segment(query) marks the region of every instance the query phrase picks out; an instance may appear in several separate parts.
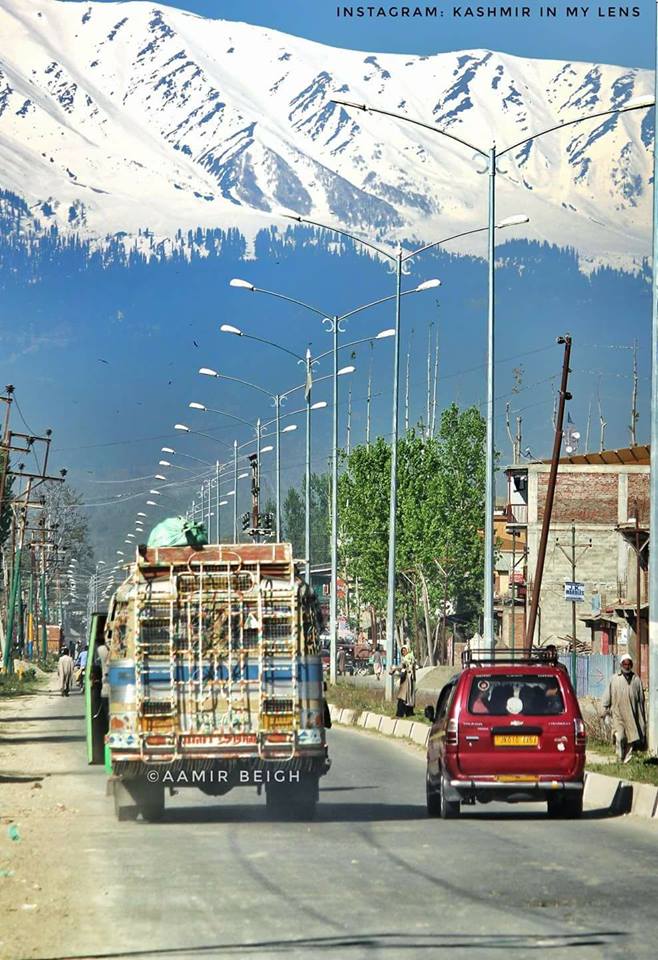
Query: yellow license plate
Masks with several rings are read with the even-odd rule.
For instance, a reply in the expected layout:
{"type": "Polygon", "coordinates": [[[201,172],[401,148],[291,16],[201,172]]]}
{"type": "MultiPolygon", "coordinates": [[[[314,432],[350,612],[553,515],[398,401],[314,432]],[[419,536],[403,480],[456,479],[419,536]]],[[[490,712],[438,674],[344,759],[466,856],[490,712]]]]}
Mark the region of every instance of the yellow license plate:
{"type": "Polygon", "coordinates": [[[499,775],[496,779],[500,782],[512,783],[521,782],[537,782],[539,777],[531,775],[499,775]]]}
{"type": "Polygon", "coordinates": [[[537,746],[539,742],[539,738],[538,735],[494,735],[494,746],[537,746]]]}

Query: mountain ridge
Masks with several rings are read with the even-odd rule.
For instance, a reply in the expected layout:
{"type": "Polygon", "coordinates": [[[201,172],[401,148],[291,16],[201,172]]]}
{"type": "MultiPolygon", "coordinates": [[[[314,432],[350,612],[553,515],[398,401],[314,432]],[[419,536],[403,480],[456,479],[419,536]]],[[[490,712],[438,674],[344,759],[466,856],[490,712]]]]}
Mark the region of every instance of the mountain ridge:
{"type": "MultiPolygon", "coordinates": [[[[33,233],[35,222],[103,244],[119,235],[128,249],[142,249],[144,229],[154,234],[164,255],[174,247],[175,233],[195,228],[238,228],[251,242],[262,227],[289,225],[281,213],[305,215],[392,245],[409,238],[424,242],[482,225],[486,219],[486,180],[465,148],[433,133],[329,103],[333,95],[406,113],[488,147],[493,132],[501,147],[577,114],[613,108],[652,90],[652,76],[647,70],[574,62],[531,60],[481,49],[424,56],[343,50],[259,26],[217,19],[146,2],[72,4],[58,0],[5,0],[0,15],[0,29],[8,39],[0,60],[0,188],[24,199],[30,212],[19,228],[33,233]]],[[[650,252],[652,115],[634,111],[559,130],[506,156],[498,181],[497,207],[500,217],[524,211],[532,223],[509,234],[578,248],[584,268],[603,264],[634,270],[650,252]]],[[[480,254],[484,245],[470,238],[449,249],[480,254]]]]}

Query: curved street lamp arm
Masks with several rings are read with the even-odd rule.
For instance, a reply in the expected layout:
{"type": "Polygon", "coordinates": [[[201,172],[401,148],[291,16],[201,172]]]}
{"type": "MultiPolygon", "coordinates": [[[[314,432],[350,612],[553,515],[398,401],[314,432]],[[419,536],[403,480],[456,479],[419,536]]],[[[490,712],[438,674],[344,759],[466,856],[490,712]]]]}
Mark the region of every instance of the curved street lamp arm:
{"type": "Polygon", "coordinates": [[[279,293],[261,288],[254,287],[253,292],[266,294],[285,301],[302,307],[322,317],[326,317],[327,313],[305,302],[279,293]]]}
{"type": "Polygon", "coordinates": [[[468,236],[474,234],[487,231],[489,227],[483,227],[479,228],[476,228],[427,244],[401,257],[403,262],[427,250],[453,240],[468,236]]]}
{"type": "Polygon", "coordinates": [[[299,223],[312,225],[320,228],[340,235],[371,249],[390,260],[395,260],[396,258],[383,249],[375,245],[370,242],[339,228],[320,223],[297,215],[283,214],[287,219],[291,219],[299,223]]]}
{"type": "MultiPolygon", "coordinates": [[[[189,433],[209,439],[216,443],[224,445],[230,447],[230,445],[225,441],[217,437],[195,430],[190,430],[189,433]]],[[[215,464],[209,463],[210,466],[214,466],[215,464]]],[[[186,456],[191,456],[188,454],[182,454],[186,456]]]]}
{"type": "Polygon", "coordinates": [[[224,416],[230,418],[247,425],[252,429],[255,429],[255,424],[243,418],[225,411],[222,411],[211,408],[206,407],[202,412],[206,412],[224,416]]]}
{"type": "MultiPolygon", "coordinates": [[[[338,347],[338,351],[368,342],[372,343],[376,341],[378,336],[376,333],[374,336],[361,338],[347,343],[339,343],[338,347]]],[[[314,361],[319,361],[324,358],[333,354],[333,349],[314,357],[314,361]]],[[[314,384],[328,377],[314,378],[313,382],[314,384]]],[[[379,338],[382,339],[389,339],[387,338],[379,338]]]]}
{"type": "MultiPolygon", "coordinates": [[[[276,395],[258,385],[240,378],[235,377],[223,374],[219,374],[218,379],[228,380],[252,387],[252,388],[257,390],[264,394],[272,400],[276,400],[276,395]]],[[[269,341],[264,340],[261,342],[270,343],[269,341]]],[[[276,344],[272,344],[270,345],[277,346],[276,344]]],[[[251,338],[254,339],[261,339],[259,338],[251,338]]]]}
{"type": "Polygon", "coordinates": [[[440,134],[473,150],[482,156],[487,157],[488,153],[475,145],[446,131],[423,122],[397,113],[366,105],[360,105],[346,101],[332,99],[330,102],[336,103],[345,106],[357,108],[367,112],[379,114],[416,125],[435,133],[440,134]]]}
{"type": "MultiPolygon", "coordinates": [[[[388,302],[396,300],[396,295],[393,294],[368,303],[360,306],[336,318],[339,322],[349,318],[372,307],[388,302]]],[[[423,292],[414,288],[410,290],[401,292],[401,297],[419,292],[423,292]]]]}
{"type": "Polygon", "coordinates": [[[497,156],[500,157],[525,144],[556,130],[571,126],[575,124],[605,116],[611,116],[640,109],[647,109],[652,104],[639,104],[628,108],[624,108],[602,111],[562,122],[539,132],[497,152],[497,156]]]}
{"type": "MultiPolygon", "coordinates": [[[[304,362],[305,358],[291,350],[273,341],[253,335],[241,332],[240,336],[265,344],[269,345],[286,353],[298,360],[304,362]]],[[[256,292],[265,293],[283,299],[291,299],[278,294],[256,288],[256,292]]],[[[326,315],[320,311],[316,311],[324,317],[326,315]]],[[[294,302],[306,306],[299,301],[293,301],[294,302]]],[[[315,308],[309,307],[312,311],[315,308]]]]}

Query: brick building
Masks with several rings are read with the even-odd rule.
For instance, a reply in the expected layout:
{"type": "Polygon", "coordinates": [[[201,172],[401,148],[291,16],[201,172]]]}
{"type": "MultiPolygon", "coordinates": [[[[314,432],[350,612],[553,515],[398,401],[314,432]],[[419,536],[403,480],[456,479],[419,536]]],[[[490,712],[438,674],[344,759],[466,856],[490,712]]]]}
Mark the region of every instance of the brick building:
{"type": "MultiPolygon", "coordinates": [[[[645,645],[649,511],[649,449],[646,445],[618,450],[570,456],[560,461],[541,592],[540,615],[535,634],[535,642],[555,642],[565,647],[571,645],[572,623],[572,604],[564,599],[565,581],[571,580],[571,555],[576,557],[576,581],[584,583],[584,601],[577,604],[576,635],[577,649],[599,652],[614,652],[628,647],[637,660],[637,554],[636,543],[640,543],[640,573],[641,631],[645,645]],[[572,548],[572,525],[575,529],[575,552],[572,548]]],[[[506,470],[508,489],[506,513],[508,528],[519,530],[527,543],[527,562],[523,575],[530,602],[549,477],[550,461],[511,466],[506,470]]]]}

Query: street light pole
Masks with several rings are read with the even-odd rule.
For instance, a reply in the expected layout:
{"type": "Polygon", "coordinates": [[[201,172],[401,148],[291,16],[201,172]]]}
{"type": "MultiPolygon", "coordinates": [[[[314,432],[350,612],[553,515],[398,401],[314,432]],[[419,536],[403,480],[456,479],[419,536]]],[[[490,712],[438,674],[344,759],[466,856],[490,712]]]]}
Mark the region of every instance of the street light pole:
{"type": "Polygon", "coordinates": [[[495,292],[495,202],[496,146],[492,144],[489,156],[488,249],[488,313],[487,336],[487,394],[486,417],[485,532],[484,541],[484,597],[483,636],[485,648],[493,649],[495,645],[493,605],[494,559],[494,520],[495,494],[494,404],[495,292]]]}
{"type": "Polygon", "coordinates": [[[311,578],[311,451],[311,406],[312,384],[312,362],[311,351],[307,347],[306,356],[306,386],[305,390],[306,410],[305,466],[305,582],[310,586],[311,578]]]}
{"type": "Polygon", "coordinates": [[[237,522],[238,514],[238,445],[237,440],[234,440],[233,447],[233,465],[234,483],[233,514],[233,537],[234,543],[238,543],[238,526],[237,522]]]}
{"type": "Polygon", "coordinates": [[[394,661],[395,646],[396,566],[397,500],[397,481],[398,409],[400,350],[400,309],[402,262],[402,251],[400,247],[396,259],[396,303],[392,410],[391,469],[389,516],[388,577],[386,636],[386,658],[387,670],[385,676],[385,698],[391,700],[393,693],[393,676],[390,671],[394,661]]]}
{"type": "Polygon", "coordinates": [[[216,487],[216,538],[218,546],[221,542],[220,510],[220,466],[219,461],[216,461],[216,469],[215,473],[216,487]]]}
{"type": "Polygon", "coordinates": [[[331,320],[331,328],[333,343],[332,355],[333,363],[333,405],[332,428],[332,474],[331,497],[331,582],[330,605],[330,682],[335,685],[337,677],[337,596],[338,586],[337,582],[338,550],[338,463],[337,459],[338,443],[338,337],[340,320],[335,314],[331,320]]]}
{"type": "Polygon", "coordinates": [[[275,452],[276,463],[276,543],[281,542],[281,500],[280,496],[281,490],[280,448],[280,415],[281,397],[278,393],[274,398],[276,413],[276,454],[275,452]]]}
{"type": "MultiPolygon", "coordinates": [[[[650,443],[651,455],[650,478],[650,533],[654,538],[658,536],[658,190],[657,186],[658,168],[658,152],[654,148],[653,169],[653,264],[652,289],[651,352],[652,375],[651,384],[651,422],[650,443]]],[[[648,615],[649,619],[648,676],[648,733],[649,747],[654,755],[658,754],[658,549],[653,545],[649,563],[648,580],[648,615]]],[[[656,27],[656,60],[654,78],[654,97],[658,103],[658,17],[656,27]]]]}

